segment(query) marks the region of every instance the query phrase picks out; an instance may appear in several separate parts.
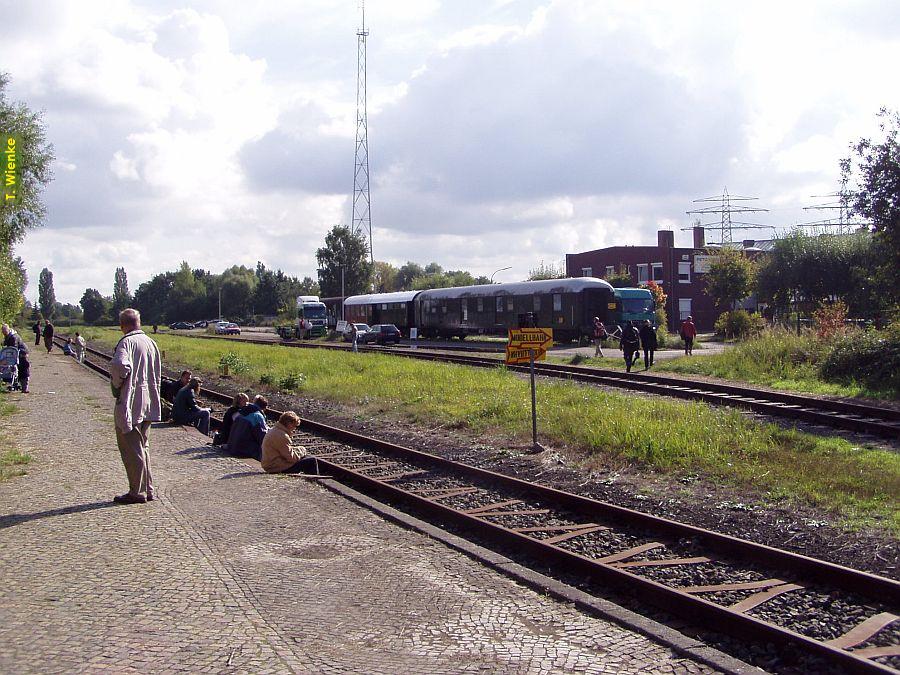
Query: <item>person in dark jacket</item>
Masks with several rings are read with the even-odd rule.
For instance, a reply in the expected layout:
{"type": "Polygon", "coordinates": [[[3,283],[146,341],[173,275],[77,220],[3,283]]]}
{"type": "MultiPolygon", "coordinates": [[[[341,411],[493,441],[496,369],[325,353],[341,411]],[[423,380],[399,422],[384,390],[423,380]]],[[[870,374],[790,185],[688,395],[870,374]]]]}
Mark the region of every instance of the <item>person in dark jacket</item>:
{"type": "Polygon", "coordinates": [[[50,353],[52,349],[53,343],[52,341],[54,333],[54,327],[52,323],[48,320],[45,325],[43,332],[44,343],[48,353],[50,353]]]}
{"type": "Polygon", "coordinates": [[[636,361],[640,346],[640,339],[638,331],[632,323],[627,323],[622,332],[622,336],[620,340],[620,347],[623,351],[627,372],[631,372],[632,365],[636,361]]]}
{"type": "Polygon", "coordinates": [[[172,419],[176,424],[192,425],[198,428],[203,434],[208,436],[210,427],[210,409],[197,406],[196,397],[199,393],[201,381],[197,378],[191,378],[189,384],[181,389],[176,396],[172,412],[172,419]]]}
{"type": "Polygon", "coordinates": [[[163,384],[162,391],[162,398],[172,404],[174,404],[175,398],[180,390],[184,387],[188,385],[192,377],[192,371],[186,370],[181,373],[180,379],[175,381],[169,381],[163,384]]]}
{"type": "Polygon", "coordinates": [[[232,425],[234,420],[237,416],[240,409],[249,404],[249,397],[243,392],[234,396],[233,401],[233,405],[228,408],[223,415],[222,423],[215,435],[213,442],[214,445],[226,445],[228,442],[232,425]]]}
{"type": "Polygon", "coordinates": [[[693,344],[697,334],[696,327],[692,319],[692,316],[688,316],[681,326],[680,335],[684,342],[686,355],[692,355],[693,344]]]}
{"type": "Polygon", "coordinates": [[[30,364],[27,347],[21,337],[13,328],[6,324],[2,324],[1,330],[3,335],[3,347],[11,346],[18,348],[18,379],[23,393],[29,393],[28,388],[30,376],[30,364]]]}
{"type": "Polygon", "coordinates": [[[39,346],[42,333],[41,323],[39,319],[33,326],[32,329],[35,334],[35,346],[39,346]]]}
{"type": "Polygon", "coordinates": [[[241,457],[248,457],[261,460],[262,443],[268,430],[265,416],[265,412],[268,403],[266,398],[261,395],[257,395],[252,403],[245,406],[239,410],[232,424],[229,436],[229,440],[225,450],[230,454],[241,457]]]}
{"type": "Polygon", "coordinates": [[[654,353],[657,349],[658,343],[657,335],[656,331],[649,320],[645,320],[639,332],[639,335],[643,352],[645,371],[654,364],[654,353]]]}

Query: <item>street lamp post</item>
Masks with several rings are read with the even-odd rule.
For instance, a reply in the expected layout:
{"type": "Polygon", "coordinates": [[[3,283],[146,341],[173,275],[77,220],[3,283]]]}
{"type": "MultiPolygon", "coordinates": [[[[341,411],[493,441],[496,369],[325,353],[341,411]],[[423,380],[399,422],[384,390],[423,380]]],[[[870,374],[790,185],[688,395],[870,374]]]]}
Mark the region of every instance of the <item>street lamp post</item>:
{"type": "Polygon", "coordinates": [[[218,317],[220,322],[222,320],[221,299],[221,295],[222,291],[221,286],[218,291],[218,317]]]}
{"type": "Polygon", "coordinates": [[[511,266],[507,266],[499,269],[492,273],[491,278],[490,276],[491,284],[495,283],[493,281],[494,275],[501,271],[511,269],[511,266]]]}

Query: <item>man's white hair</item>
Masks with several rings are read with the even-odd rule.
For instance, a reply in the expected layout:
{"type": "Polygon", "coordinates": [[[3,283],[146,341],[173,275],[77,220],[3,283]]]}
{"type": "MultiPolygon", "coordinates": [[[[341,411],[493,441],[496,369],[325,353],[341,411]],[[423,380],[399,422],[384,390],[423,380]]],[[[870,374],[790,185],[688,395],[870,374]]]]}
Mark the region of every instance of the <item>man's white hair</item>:
{"type": "Polygon", "coordinates": [[[121,326],[130,326],[134,328],[140,328],[141,322],[140,317],[140,313],[137,309],[129,308],[128,309],[122,310],[119,315],[119,321],[121,326]]]}

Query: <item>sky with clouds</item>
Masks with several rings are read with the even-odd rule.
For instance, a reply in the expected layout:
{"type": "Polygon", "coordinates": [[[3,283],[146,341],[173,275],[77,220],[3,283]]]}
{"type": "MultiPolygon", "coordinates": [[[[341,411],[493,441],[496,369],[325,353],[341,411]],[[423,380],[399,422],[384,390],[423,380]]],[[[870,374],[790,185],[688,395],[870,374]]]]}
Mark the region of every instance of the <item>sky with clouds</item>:
{"type": "MultiPolygon", "coordinates": [[[[693,199],[729,192],[759,198],[756,222],[779,229],[833,215],[802,210],[838,188],[839,162],[854,139],[877,134],[878,108],[900,109],[895,63],[900,62],[900,12],[894,0],[846,2],[610,2],[594,0],[371,0],[365,5],[368,36],[368,121],[375,258],[399,265],[409,260],[487,275],[504,266],[496,280],[519,281],[542,262],[559,264],[567,253],[614,245],[654,244],[658,228],[676,229],[676,243],[689,246],[693,199]]],[[[77,303],[87,286],[111,294],[115,267],[125,266],[132,290],[158,272],[176,269],[182,260],[216,273],[236,263],[254,266],[257,260],[297,276],[315,276],[315,251],[332,225],[351,223],[356,114],[358,0],[271,0],[267,2],[0,0],[5,21],[3,70],[11,75],[10,97],[44,111],[44,122],[55,149],[54,180],[44,194],[50,215],[17,249],[31,277],[27,296],[34,301],[40,268],[53,270],[57,299],[77,303]]],[[[736,234],[736,238],[769,238],[770,229],[736,234]]]]}

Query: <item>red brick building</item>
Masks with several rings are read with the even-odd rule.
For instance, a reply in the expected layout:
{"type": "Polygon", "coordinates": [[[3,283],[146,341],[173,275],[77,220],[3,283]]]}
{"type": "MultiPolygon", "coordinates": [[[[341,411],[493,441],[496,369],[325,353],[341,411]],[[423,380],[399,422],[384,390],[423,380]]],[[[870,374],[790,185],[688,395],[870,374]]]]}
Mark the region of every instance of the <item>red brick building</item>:
{"type": "MultiPolygon", "coordinates": [[[[711,261],[705,241],[705,231],[703,227],[693,227],[693,246],[689,248],[674,247],[674,232],[670,230],[658,230],[658,246],[617,246],[566,255],[566,272],[569,277],[588,276],[607,278],[623,266],[632,277],[635,287],[652,280],[660,284],[667,295],[666,311],[669,332],[677,332],[683,320],[690,314],[699,331],[712,331],[718,314],[713,301],[705,292],[706,287],[704,277],[711,261]]],[[[760,252],[772,243],[745,240],[742,247],[749,253],[760,252]]],[[[746,307],[755,307],[756,302],[751,299],[741,304],[746,307]]]]}

